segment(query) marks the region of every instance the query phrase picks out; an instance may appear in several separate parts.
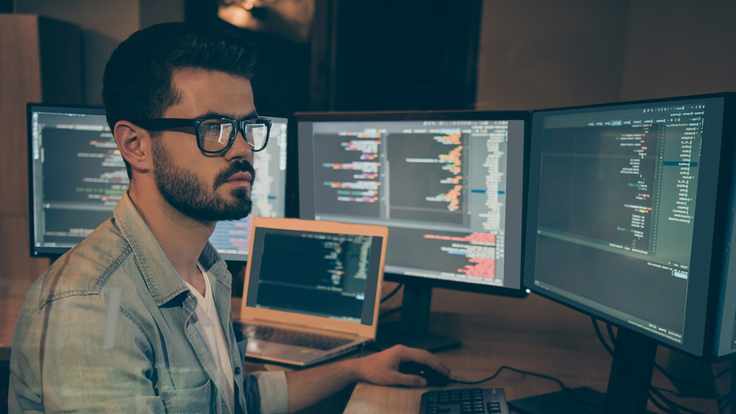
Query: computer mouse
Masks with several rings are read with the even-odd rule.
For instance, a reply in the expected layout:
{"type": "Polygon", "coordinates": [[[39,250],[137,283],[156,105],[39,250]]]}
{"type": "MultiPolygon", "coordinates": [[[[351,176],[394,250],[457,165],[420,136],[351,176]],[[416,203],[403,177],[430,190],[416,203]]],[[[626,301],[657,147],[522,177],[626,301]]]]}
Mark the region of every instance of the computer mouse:
{"type": "Polygon", "coordinates": [[[426,380],[427,386],[436,387],[446,386],[450,383],[451,379],[446,375],[427,365],[411,361],[400,362],[398,370],[403,374],[416,375],[423,377],[426,380]]]}

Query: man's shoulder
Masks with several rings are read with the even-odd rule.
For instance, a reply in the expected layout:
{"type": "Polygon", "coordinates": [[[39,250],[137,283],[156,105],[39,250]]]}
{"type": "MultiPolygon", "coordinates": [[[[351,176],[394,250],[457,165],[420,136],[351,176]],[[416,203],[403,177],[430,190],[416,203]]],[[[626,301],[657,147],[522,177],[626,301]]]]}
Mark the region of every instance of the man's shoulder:
{"type": "Polygon", "coordinates": [[[113,219],[108,219],[95,229],[91,234],[72,249],[55,261],[46,273],[39,277],[34,284],[34,289],[37,293],[35,306],[39,308],[46,304],[65,297],[100,293],[105,286],[110,283],[133,283],[132,278],[113,278],[125,265],[132,255],[131,247],[115,225],[113,219]]]}

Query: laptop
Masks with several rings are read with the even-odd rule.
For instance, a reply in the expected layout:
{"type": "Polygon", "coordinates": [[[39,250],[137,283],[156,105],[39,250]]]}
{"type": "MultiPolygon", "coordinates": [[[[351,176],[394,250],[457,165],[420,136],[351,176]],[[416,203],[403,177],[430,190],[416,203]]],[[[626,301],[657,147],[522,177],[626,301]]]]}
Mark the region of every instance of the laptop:
{"type": "Polygon", "coordinates": [[[375,339],[378,322],[378,315],[388,232],[387,226],[380,226],[293,219],[255,217],[251,224],[249,246],[250,255],[245,272],[241,316],[236,324],[247,341],[246,356],[272,362],[303,367],[317,364],[354,350],[375,339]]]}

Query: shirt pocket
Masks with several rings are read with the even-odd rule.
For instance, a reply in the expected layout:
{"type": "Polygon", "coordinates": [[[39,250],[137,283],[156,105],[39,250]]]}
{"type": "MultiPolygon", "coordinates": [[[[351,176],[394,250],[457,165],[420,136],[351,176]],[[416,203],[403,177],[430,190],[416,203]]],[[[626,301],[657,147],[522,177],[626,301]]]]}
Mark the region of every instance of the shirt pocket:
{"type": "Polygon", "coordinates": [[[160,397],[168,413],[207,413],[212,412],[213,390],[212,380],[208,379],[203,385],[192,388],[160,389],[160,397]]]}

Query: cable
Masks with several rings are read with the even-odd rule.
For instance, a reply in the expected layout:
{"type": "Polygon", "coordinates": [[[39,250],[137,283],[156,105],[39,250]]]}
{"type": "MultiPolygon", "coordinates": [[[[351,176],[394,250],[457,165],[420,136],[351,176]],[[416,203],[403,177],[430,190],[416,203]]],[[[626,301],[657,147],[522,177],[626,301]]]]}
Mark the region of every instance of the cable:
{"type": "Polygon", "coordinates": [[[666,393],[678,398],[689,399],[699,399],[703,397],[693,396],[686,396],[679,393],[678,391],[662,387],[654,386],[652,384],[651,388],[658,390],[658,391],[666,393]]]}
{"type": "Polygon", "coordinates": [[[524,375],[528,375],[548,380],[557,384],[563,392],[568,393],[569,397],[581,404],[595,407],[596,409],[600,408],[597,404],[590,401],[586,401],[578,397],[575,391],[564,384],[564,382],[558,378],[548,375],[520,369],[504,365],[500,367],[490,376],[474,381],[470,381],[451,378],[450,381],[455,383],[469,385],[476,385],[490,381],[496,378],[505,370],[512,371],[524,375]]]}
{"type": "Polygon", "coordinates": [[[498,377],[504,370],[508,370],[519,373],[523,375],[528,375],[537,377],[545,379],[556,383],[561,389],[567,391],[571,390],[559,379],[555,377],[548,375],[519,369],[504,365],[500,367],[491,375],[485,378],[478,380],[474,381],[470,381],[457,379],[451,379],[451,381],[456,383],[470,385],[475,385],[490,381],[498,377]]]}
{"type": "MultiPolygon", "coordinates": [[[[609,336],[614,345],[610,345],[604,340],[597,323],[598,319],[594,317],[591,317],[599,340],[606,350],[612,355],[615,347],[615,343],[617,335],[613,332],[612,325],[606,321],[602,321],[605,325],[609,336]]],[[[655,360],[654,363],[654,367],[664,375],[673,385],[679,383],[687,383],[688,381],[683,380],[675,376],[669,372],[660,364],[655,360]]]]}
{"type": "MultiPolygon", "coordinates": [[[[664,388],[650,386],[649,399],[656,407],[665,412],[700,414],[700,412],[690,409],[676,402],[665,396],[663,392],[670,393],[680,398],[684,398],[678,392],[664,388]]],[[[612,340],[614,345],[610,345],[605,339],[599,327],[597,318],[591,317],[592,322],[597,336],[602,345],[609,354],[613,356],[615,348],[615,343],[616,336],[610,324],[604,321],[609,336],[612,340]]],[[[675,384],[674,377],[655,361],[653,365],[673,384],[675,384]]],[[[719,398],[719,408],[721,406],[719,398]]]]}
{"type": "Polygon", "coordinates": [[[399,306],[384,311],[384,312],[380,314],[379,319],[384,319],[391,315],[400,311],[401,311],[402,307],[400,306],[399,306]]]}
{"type": "MultiPolygon", "coordinates": [[[[652,388],[650,390],[650,401],[655,402],[653,396],[655,396],[665,403],[670,409],[665,411],[670,412],[679,413],[681,412],[687,414],[704,414],[704,413],[689,408],[673,401],[656,389],[652,388]]],[[[662,408],[658,406],[660,409],[662,408]]]]}
{"type": "Polygon", "coordinates": [[[600,330],[598,323],[598,319],[594,317],[590,317],[593,324],[596,334],[599,340],[602,345],[611,356],[613,356],[613,345],[609,345],[605,340],[600,330]]]}
{"type": "Polygon", "coordinates": [[[649,401],[650,401],[658,408],[662,411],[666,413],[670,412],[671,410],[670,406],[665,406],[665,404],[657,400],[655,395],[650,391],[649,392],[649,401]]]}
{"type": "Polygon", "coordinates": [[[403,286],[403,284],[398,284],[394,289],[383,297],[381,299],[380,303],[384,303],[396,295],[403,286]]]}
{"type": "Polygon", "coordinates": [[[613,331],[612,326],[609,322],[605,322],[606,328],[609,336],[613,344],[614,343],[615,344],[617,337],[617,336],[613,331]]]}

